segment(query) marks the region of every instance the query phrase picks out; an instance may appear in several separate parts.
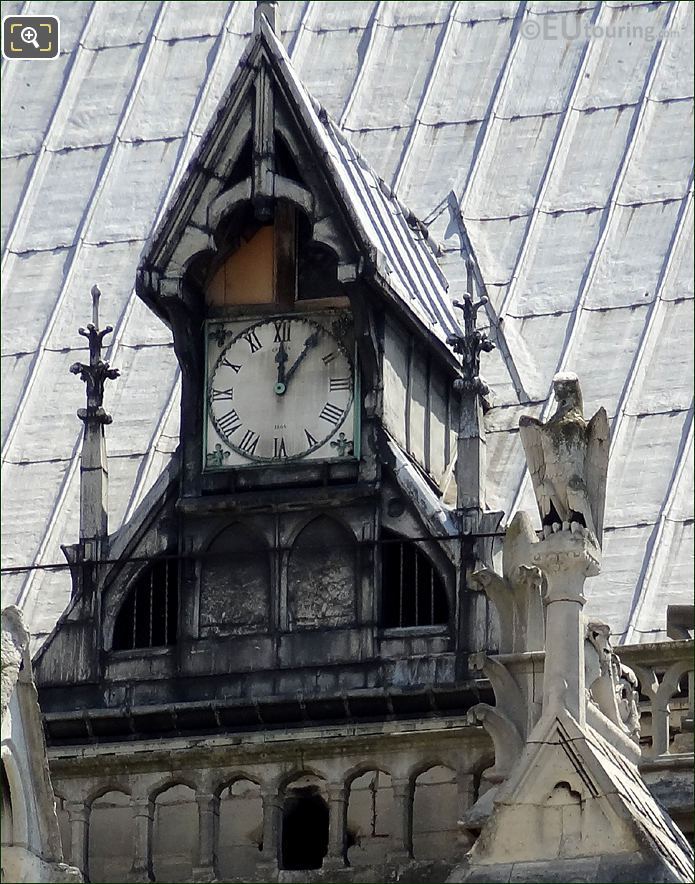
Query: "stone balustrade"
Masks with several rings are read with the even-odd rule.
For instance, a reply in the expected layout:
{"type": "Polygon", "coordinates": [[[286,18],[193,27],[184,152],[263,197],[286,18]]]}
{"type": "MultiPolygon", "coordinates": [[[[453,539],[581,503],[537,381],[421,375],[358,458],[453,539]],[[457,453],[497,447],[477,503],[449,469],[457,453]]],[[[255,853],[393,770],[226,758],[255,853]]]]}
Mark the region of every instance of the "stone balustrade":
{"type": "Polygon", "coordinates": [[[693,642],[684,640],[670,642],[618,647],[621,660],[635,671],[640,683],[640,692],[645,699],[640,703],[643,737],[642,758],[656,759],[662,756],[693,751],[693,727],[695,694],[694,677],[693,642]]]}

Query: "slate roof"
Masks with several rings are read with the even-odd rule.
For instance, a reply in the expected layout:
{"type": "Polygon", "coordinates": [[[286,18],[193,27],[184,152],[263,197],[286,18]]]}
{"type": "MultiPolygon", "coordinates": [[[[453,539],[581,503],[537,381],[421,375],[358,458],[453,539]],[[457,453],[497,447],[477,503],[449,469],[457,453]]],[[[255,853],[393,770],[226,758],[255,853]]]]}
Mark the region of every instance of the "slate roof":
{"type": "MultiPolygon", "coordinates": [[[[448,337],[460,331],[448,291],[448,282],[437,261],[438,246],[430,242],[427,227],[409,210],[343,134],[322,106],[308,92],[298,76],[282,43],[268,23],[263,20],[258,39],[265,46],[283,84],[289,89],[294,107],[327,167],[327,173],[337,188],[356,228],[363,248],[367,253],[382,284],[390,288],[427,330],[446,344],[448,337]]],[[[209,168],[209,150],[219,139],[239,87],[239,80],[234,76],[191,161],[194,166],[209,168]]],[[[184,179],[160,222],[148,241],[142,265],[149,266],[151,254],[167,236],[167,229],[180,201],[187,205],[191,198],[187,195],[189,180],[184,179]]],[[[238,64],[245,68],[253,60],[257,42],[251,39],[238,64]]]]}
{"type": "Polygon", "coordinates": [[[695,878],[695,867],[693,861],[693,849],[665,809],[651,793],[636,767],[630,763],[590,726],[584,732],[589,747],[616,788],[617,792],[636,824],[649,840],[654,851],[675,873],[675,880],[690,881],[695,878]]]}
{"type": "MultiPolygon", "coordinates": [[[[325,131],[376,199],[394,205],[351,152],[338,129],[429,228],[430,240],[441,244],[440,266],[456,296],[464,289],[466,240],[471,242],[490,300],[489,318],[500,347],[483,364],[496,403],[488,419],[489,505],[509,512],[534,505],[516,428],[520,412],[546,412],[552,374],[567,367],[581,375],[588,414],[605,404],[613,429],[602,575],[589,583],[590,609],[627,642],[665,637],[665,604],[691,601],[693,545],[692,465],[693,243],[692,173],[693,5],[673,3],[553,1],[369,2],[281,2],[282,40],[301,81],[334,119],[325,131]]],[[[80,423],[73,412],[83,404],[84,388],[67,370],[83,345],[75,330],[88,319],[88,291],[96,280],[103,291],[102,314],[116,328],[108,358],[124,375],[107,390],[105,405],[116,419],[108,430],[112,530],[131,514],[177,446],[178,381],[170,334],[132,293],[139,256],[217,106],[251,33],[253,2],[2,3],[2,15],[19,11],[56,13],[62,20],[62,53],[56,62],[3,62],[3,292],[2,309],[3,567],[63,562],[58,545],[77,539],[80,423]]],[[[68,572],[37,570],[3,576],[3,604],[18,602],[32,630],[45,635],[69,600],[68,572]]]]}

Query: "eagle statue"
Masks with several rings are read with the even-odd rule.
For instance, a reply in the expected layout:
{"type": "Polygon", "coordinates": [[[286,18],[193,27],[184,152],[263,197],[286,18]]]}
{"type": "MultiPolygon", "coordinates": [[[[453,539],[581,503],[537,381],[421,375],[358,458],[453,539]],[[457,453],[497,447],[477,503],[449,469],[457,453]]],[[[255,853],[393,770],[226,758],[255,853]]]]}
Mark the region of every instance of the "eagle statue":
{"type": "Polygon", "coordinates": [[[584,418],[582,396],[578,378],[574,373],[567,372],[554,375],[553,386],[557,408],[546,424],[530,416],[521,416],[519,423],[520,434],[545,533],[572,528],[572,523],[577,523],[590,531],[601,546],[609,447],[609,428],[605,408],[600,408],[588,423],[584,418]]]}

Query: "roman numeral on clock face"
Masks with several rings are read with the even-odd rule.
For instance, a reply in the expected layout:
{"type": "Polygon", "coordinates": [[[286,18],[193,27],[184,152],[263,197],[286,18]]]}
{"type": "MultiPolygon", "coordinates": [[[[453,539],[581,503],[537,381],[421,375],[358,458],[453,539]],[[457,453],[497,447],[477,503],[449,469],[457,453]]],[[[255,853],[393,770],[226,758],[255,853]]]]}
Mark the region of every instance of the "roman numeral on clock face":
{"type": "Polygon", "coordinates": [[[242,335],[249,345],[251,353],[252,354],[256,352],[262,348],[262,344],[258,338],[256,333],[253,329],[242,335]]]}
{"type": "Polygon", "coordinates": [[[251,430],[247,430],[239,444],[239,448],[245,453],[250,455],[254,455],[260,436],[251,430]]]}
{"type": "Polygon", "coordinates": [[[242,367],[241,365],[234,364],[229,361],[225,356],[220,363],[232,369],[235,373],[239,373],[242,367]]]}
{"type": "Polygon", "coordinates": [[[319,416],[319,418],[335,426],[337,425],[344,415],[344,410],[330,403],[326,403],[319,416]]]}
{"type": "Polygon", "coordinates": [[[274,343],[286,342],[290,342],[291,324],[289,321],[275,321],[274,324],[275,332],[274,343]]]}
{"type": "Polygon", "coordinates": [[[229,389],[221,390],[213,389],[212,392],[211,397],[213,401],[233,400],[233,388],[227,388],[229,389]]]}
{"type": "Polygon", "coordinates": [[[335,360],[336,356],[337,355],[333,352],[330,353],[322,357],[322,361],[323,361],[325,365],[327,365],[331,362],[335,360]]]}
{"type": "Polygon", "coordinates": [[[350,390],[350,377],[345,378],[330,378],[329,385],[330,391],[350,390]]]}
{"type": "Polygon", "coordinates": [[[229,412],[217,418],[217,423],[220,429],[228,436],[234,433],[242,424],[242,422],[235,409],[231,409],[229,412]]]}
{"type": "Polygon", "coordinates": [[[287,453],[285,445],[285,441],[283,437],[279,438],[275,437],[274,440],[274,458],[278,458],[287,457],[287,453]]]}
{"type": "Polygon", "coordinates": [[[305,428],[304,430],[307,442],[308,447],[311,448],[317,444],[317,439],[314,438],[309,431],[305,428]]]}

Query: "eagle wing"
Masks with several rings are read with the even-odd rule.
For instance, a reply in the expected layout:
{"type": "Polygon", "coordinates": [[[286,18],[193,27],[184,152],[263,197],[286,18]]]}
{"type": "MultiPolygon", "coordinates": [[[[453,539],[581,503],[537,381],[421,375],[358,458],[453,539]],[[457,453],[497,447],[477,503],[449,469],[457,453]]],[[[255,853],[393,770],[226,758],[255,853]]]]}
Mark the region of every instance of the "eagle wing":
{"type": "Polygon", "coordinates": [[[543,424],[535,418],[528,416],[521,416],[519,423],[519,431],[526,458],[527,463],[540,513],[541,521],[550,511],[551,499],[546,480],[546,467],[542,441],[542,435],[544,431],[543,424]]]}
{"type": "Polygon", "coordinates": [[[606,410],[602,406],[587,424],[587,444],[585,473],[588,496],[598,541],[601,545],[605,504],[606,486],[609,452],[609,442],[610,434],[606,410]]]}

